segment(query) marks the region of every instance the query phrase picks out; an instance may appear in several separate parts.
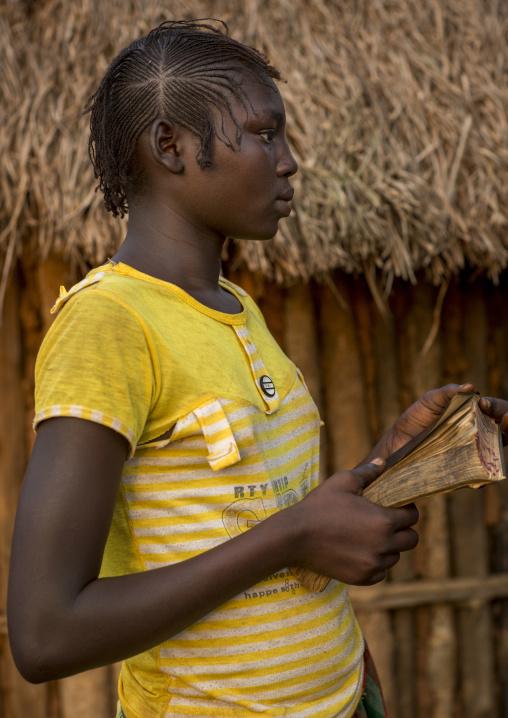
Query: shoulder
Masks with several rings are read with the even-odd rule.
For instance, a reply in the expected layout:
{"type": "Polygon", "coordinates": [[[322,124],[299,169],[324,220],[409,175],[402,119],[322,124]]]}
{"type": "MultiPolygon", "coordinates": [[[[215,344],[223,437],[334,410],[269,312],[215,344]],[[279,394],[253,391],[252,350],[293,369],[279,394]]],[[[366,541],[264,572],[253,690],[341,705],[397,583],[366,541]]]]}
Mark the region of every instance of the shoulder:
{"type": "Polygon", "coordinates": [[[70,331],[71,325],[80,333],[92,331],[92,335],[140,332],[148,338],[152,333],[152,325],[164,316],[165,323],[175,310],[170,293],[163,291],[157,284],[140,280],[126,272],[118,270],[116,265],[110,263],[92,271],[81,281],[67,291],[64,287],[60,287],[60,294],[51,312],[57,315],[50,332],[70,331]]]}
{"type": "Polygon", "coordinates": [[[38,354],[36,373],[49,357],[60,365],[70,362],[75,363],[78,356],[81,364],[88,357],[92,361],[96,357],[118,352],[122,355],[122,347],[129,345],[129,353],[150,354],[151,336],[145,318],[147,313],[142,311],[142,303],[136,302],[123,291],[119,291],[115,281],[106,268],[100,268],[93,271],[68,291],[62,286],[59,296],[52,310],[57,316],[45,337],[38,354]]]}

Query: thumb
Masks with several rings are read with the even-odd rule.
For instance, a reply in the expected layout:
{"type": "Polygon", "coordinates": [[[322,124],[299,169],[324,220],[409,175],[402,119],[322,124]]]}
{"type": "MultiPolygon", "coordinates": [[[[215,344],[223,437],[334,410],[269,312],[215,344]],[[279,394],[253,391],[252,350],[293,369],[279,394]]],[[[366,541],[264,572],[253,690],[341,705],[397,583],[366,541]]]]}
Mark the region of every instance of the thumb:
{"type": "Polygon", "coordinates": [[[380,457],[376,457],[369,463],[361,466],[354,470],[361,479],[362,479],[363,483],[361,490],[362,491],[380,476],[385,467],[385,460],[380,457]]]}

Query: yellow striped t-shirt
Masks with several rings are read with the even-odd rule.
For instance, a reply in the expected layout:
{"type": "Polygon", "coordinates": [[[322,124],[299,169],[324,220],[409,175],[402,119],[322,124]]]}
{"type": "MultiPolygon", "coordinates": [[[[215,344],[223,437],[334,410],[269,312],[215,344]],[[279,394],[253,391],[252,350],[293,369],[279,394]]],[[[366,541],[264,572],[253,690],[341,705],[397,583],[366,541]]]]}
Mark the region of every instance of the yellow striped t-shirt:
{"type": "MultiPolygon", "coordinates": [[[[113,576],[165,566],[190,558],[248,530],[261,520],[303,498],[318,482],[320,417],[298,371],[272,338],[255,303],[240,289],[221,278],[222,287],[236,296],[244,309],[237,315],[224,314],[202,305],[179,288],[120,264],[110,263],[93,271],[69,292],[62,291],[55,308],[60,311],[41,348],[36,367],[36,425],[53,416],[75,416],[107,425],[126,437],[132,450],[124,468],[101,574],[113,576]]],[[[227,718],[294,716],[298,718],[349,718],[361,696],[363,640],[344,585],[333,580],[320,595],[304,589],[286,568],[245,591],[170,640],[123,662],[119,688],[120,701],[126,718],[227,718]]]]}

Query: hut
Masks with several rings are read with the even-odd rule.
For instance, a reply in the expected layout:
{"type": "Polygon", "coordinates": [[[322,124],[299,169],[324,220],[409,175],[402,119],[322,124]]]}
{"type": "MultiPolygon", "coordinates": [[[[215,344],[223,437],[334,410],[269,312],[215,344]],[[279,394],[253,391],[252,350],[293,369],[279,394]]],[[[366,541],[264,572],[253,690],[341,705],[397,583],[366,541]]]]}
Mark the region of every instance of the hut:
{"type": "MultiPolygon", "coordinates": [[[[114,714],[117,665],[34,687],[21,680],[10,657],[4,613],[10,542],[16,500],[32,443],[33,373],[36,352],[50,321],[49,309],[61,284],[69,285],[116,250],[125,226],[107,217],[96,194],[86,146],[87,120],[80,111],[114,53],[164,19],[218,17],[228,22],[234,36],[263,50],[288,80],[280,87],[288,109],[288,138],[299,163],[293,213],[274,240],[265,244],[229,241],[224,257],[224,272],[256,297],[277,340],[302,370],[324,417],[323,476],[354,465],[408,404],[427,389],[452,381],[471,380],[482,393],[508,397],[508,118],[508,6],[497,0],[354,0],[156,0],[5,0],[0,7],[0,230],[2,323],[0,333],[0,718],[105,718],[114,714]]],[[[351,596],[381,673],[391,718],[500,718],[508,714],[508,481],[476,492],[467,489],[420,502],[420,546],[401,560],[384,583],[369,588],[351,587],[351,596]]]]}

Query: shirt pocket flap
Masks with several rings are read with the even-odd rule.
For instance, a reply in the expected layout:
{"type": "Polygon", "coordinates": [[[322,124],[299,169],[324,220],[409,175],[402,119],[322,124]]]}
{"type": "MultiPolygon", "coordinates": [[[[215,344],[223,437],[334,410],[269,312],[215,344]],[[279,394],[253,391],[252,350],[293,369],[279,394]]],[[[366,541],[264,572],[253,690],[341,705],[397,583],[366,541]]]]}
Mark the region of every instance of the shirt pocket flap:
{"type": "Polygon", "coordinates": [[[187,415],[177,421],[170,441],[178,440],[189,426],[194,423],[198,423],[205,440],[208,452],[206,459],[213,470],[218,471],[234,464],[240,460],[240,453],[232,430],[220,400],[212,399],[200,405],[187,415]]]}

